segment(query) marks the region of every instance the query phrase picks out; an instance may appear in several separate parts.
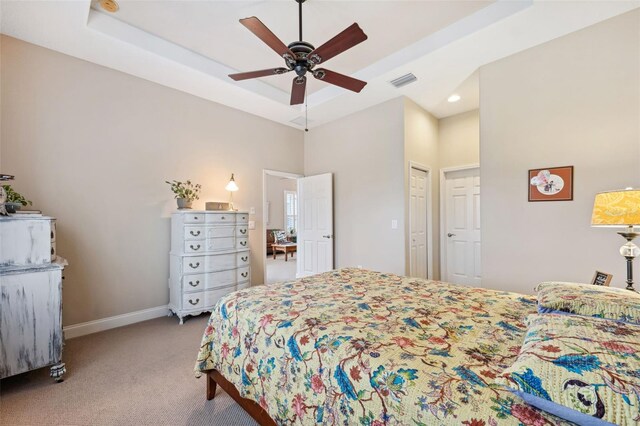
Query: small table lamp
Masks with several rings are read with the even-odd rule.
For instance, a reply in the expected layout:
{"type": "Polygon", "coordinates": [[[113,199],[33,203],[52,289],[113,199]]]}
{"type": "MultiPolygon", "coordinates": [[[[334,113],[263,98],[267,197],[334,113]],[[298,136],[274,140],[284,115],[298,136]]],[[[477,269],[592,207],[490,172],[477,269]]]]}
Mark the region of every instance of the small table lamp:
{"type": "Polygon", "coordinates": [[[235,182],[234,178],[234,174],[232,172],[231,178],[229,182],[225,187],[225,190],[229,191],[230,193],[229,210],[234,210],[232,199],[232,193],[239,190],[239,188],[235,182]]]}
{"type": "Polygon", "coordinates": [[[632,242],[640,233],[634,232],[634,226],[640,226],[640,190],[636,189],[628,188],[623,190],[598,193],[595,198],[592,219],[592,226],[613,227],[626,228],[625,230],[617,233],[628,241],[620,249],[620,254],[627,259],[627,289],[633,291],[633,261],[640,253],[640,249],[632,242]]]}

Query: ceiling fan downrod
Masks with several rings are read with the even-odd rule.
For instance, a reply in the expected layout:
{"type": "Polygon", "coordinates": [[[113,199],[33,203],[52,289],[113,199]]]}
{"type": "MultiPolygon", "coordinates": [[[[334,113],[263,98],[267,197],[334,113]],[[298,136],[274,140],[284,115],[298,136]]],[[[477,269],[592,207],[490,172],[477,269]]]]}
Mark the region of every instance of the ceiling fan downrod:
{"type": "Polygon", "coordinates": [[[302,22],[302,4],[303,4],[305,0],[296,0],[299,4],[299,41],[301,42],[303,41],[302,22]]]}

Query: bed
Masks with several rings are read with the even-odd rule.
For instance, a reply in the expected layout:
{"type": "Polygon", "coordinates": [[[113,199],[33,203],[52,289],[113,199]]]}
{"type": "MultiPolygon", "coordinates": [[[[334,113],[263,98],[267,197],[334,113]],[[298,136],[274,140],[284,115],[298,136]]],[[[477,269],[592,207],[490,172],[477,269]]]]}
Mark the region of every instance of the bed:
{"type": "Polygon", "coordinates": [[[207,374],[207,398],[212,399],[218,384],[262,425],[284,424],[411,425],[456,424],[476,426],[566,424],[560,419],[530,406],[494,382],[495,378],[515,360],[526,331],[524,317],[537,311],[534,297],[348,268],[276,285],[254,287],[227,295],[217,305],[206,327],[195,369],[197,375],[207,374]]]}

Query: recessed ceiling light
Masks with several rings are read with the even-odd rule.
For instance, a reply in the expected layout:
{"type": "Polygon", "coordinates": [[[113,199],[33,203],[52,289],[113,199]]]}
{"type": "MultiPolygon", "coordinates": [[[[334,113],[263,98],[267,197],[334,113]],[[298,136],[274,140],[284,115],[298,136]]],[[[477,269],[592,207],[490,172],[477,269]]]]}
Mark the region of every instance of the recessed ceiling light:
{"type": "Polygon", "coordinates": [[[105,10],[108,12],[113,13],[117,12],[119,10],[119,6],[116,0],[100,0],[100,6],[105,10]]]}
{"type": "Polygon", "coordinates": [[[448,102],[453,103],[459,101],[461,99],[460,95],[456,94],[452,94],[448,99],[448,102]]]}

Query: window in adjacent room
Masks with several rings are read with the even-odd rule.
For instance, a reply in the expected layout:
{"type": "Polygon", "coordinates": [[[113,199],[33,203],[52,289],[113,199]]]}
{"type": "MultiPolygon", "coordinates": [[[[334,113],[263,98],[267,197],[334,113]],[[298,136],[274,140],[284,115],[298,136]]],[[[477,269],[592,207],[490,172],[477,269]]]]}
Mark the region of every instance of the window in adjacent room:
{"type": "Polygon", "coordinates": [[[297,213],[298,209],[297,202],[297,192],[293,191],[284,191],[284,198],[285,204],[284,208],[285,216],[284,220],[285,226],[286,233],[295,235],[297,231],[297,213]]]}

